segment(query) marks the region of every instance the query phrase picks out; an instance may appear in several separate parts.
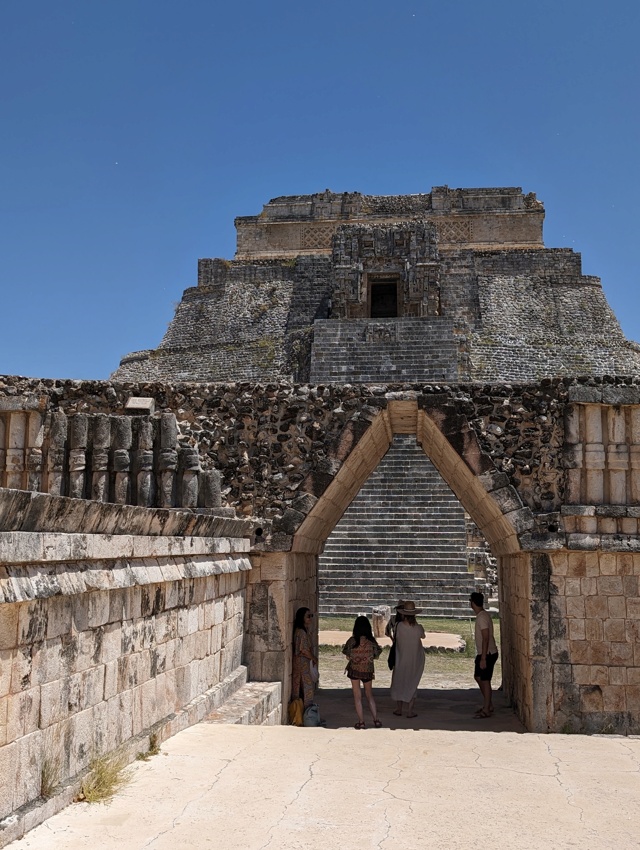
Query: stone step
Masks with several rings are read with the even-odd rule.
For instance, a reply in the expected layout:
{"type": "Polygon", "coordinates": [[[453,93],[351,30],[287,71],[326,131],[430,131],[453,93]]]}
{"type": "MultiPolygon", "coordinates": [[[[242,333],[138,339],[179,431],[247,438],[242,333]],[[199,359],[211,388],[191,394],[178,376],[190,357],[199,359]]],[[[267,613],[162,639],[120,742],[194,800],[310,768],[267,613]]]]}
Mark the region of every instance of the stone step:
{"type": "Polygon", "coordinates": [[[250,682],[243,685],[221,705],[204,718],[203,722],[217,724],[268,725],[280,725],[282,717],[281,713],[282,709],[281,683],[268,682],[250,682]]]}
{"type": "Polygon", "coordinates": [[[401,597],[413,598],[420,607],[426,607],[431,615],[467,615],[469,592],[474,589],[474,578],[467,568],[467,532],[464,510],[455,496],[417,444],[414,435],[396,435],[387,453],[345,512],[326,542],[319,564],[320,611],[352,615],[371,608],[372,600],[393,604],[401,597]]]}

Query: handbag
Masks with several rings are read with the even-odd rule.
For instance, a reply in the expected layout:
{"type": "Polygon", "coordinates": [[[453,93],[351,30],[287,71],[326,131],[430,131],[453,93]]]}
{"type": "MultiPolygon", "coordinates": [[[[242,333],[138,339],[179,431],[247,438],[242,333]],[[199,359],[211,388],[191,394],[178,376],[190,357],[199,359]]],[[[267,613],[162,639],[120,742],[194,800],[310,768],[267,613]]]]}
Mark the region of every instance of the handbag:
{"type": "Polygon", "coordinates": [[[395,665],[396,647],[394,642],[391,646],[388,658],[388,666],[390,670],[393,670],[395,665]]]}
{"type": "Polygon", "coordinates": [[[310,675],[313,682],[316,683],[319,681],[319,672],[317,664],[312,661],[310,663],[310,675]]]}
{"type": "Polygon", "coordinates": [[[301,727],[303,725],[304,705],[302,698],[295,698],[290,701],[288,708],[288,716],[290,725],[301,727]]]}
{"type": "Polygon", "coordinates": [[[304,710],[303,721],[303,727],[316,727],[320,725],[320,716],[318,704],[311,704],[304,710]]]}

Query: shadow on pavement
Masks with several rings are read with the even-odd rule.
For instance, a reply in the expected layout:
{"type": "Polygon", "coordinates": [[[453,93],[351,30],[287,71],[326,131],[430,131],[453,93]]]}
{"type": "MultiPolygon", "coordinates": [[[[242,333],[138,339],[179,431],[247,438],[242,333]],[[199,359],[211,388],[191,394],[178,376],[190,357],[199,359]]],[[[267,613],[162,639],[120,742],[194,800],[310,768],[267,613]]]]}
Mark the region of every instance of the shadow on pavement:
{"type": "MultiPolygon", "coordinates": [[[[490,718],[476,719],[472,715],[481,704],[481,696],[478,689],[420,689],[415,707],[418,716],[414,718],[394,716],[395,703],[390,700],[388,688],[373,688],[378,711],[378,717],[385,728],[396,729],[509,732],[522,733],[527,731],[506,701],[501,691],[495,691],[493,697],[495,712],[490,718]]],[[[316,695],[316,701],[319,706],[321,719],[327,728],[353,727],[357,719],[351,689],[319,689],[316,695]]],[[[365,700],[364,702],[366,728],[372,728],[373,724],[365,700]]]]}

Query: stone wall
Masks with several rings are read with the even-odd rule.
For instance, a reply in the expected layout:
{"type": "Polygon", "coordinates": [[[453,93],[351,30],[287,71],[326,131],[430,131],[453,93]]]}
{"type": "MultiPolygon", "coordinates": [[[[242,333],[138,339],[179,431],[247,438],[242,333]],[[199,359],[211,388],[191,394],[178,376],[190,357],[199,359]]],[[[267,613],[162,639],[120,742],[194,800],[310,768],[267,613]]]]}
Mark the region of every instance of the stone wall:
{"type": "MultiPolygon", "coordinates": [[[[300,604],[317,610],[316,558],[337,521],[386,452],[395,434],[416,434],[417,441],[486,538],[498,562],[504,615],[505,662],[509,691],[528,727],[639,730],[640,718],[633,702],[639,667],[636,652],[638,620],[636,563],[625,555],[640,552],[640,469],[635,458],[640,387],[638,378],[566,379],[529,384],[364,386],[220,385],[122,385],[6,379],[1,390],[17,409],[35,398],[44,415],[54,409],[67,415],[120,415],[130,395],[154,398],[160,410],[177,412],[178,444],[192,447],[205,467],[219,470],[223,502],[246,517],[255,567],[249,592],[246,623],[248,659],[253,678],[279,678],[288,687],[291,619],[300,604]],[[552,598],[576,596],[577,584],[555,582],[554,576],[580,578],[581,602],[567,603],[552,614],[552,598]],[[599,570],[575,576],[560,572],[565,556],[572,570],[599,570]],[[568,641],[565,655],[552,655],[552,640],[568,641]]],[[[32,511],[23,515],[24,531],[32,520],[53,523],[56,514],[45,503],[55,497],[26,493],[32,511]]],[[[119,505],[94,505],[118,513],[124,526],[146,509],[119,505]]],[[[241,522],[237,520],[187,514],[190,522],[241,522]]],[[[175,511],[158,512],[161,527],[175,511]]],[[[0,526],[10,511],[0,509],[0,526]]]]}
{"type": "Polygon", "coordinates": [[[552,553],[550,583],[550,641],[553,672],[554,728],[558,731],[581,731],[605,733],[636,734],[640,733],[640,554],[636,552],[569,551],[552,553]]]}
{"type": "Polygon", "coordinates": [[[250,568],[248,539],[5,531],[0,533],[0,777],[0,822],[12,813],[22,816],[22,829],[29,828],[28,812],[42,792],[42,773],[47,773],[59,792],[66,787],[72,789],[93,758],[122,747],[131,758],[148,747],[148,736],[154,732],[160,740],[197,721],[224,701],[247,677],[242,664],[246,585],[250,568]]]}
{"type": "Polygon", "coordinates": [[[440,245],[455,247],[461,245],[484,247],[493,244],[526,247],[541,245],[544,209],[533,193],[524,196],[520,188],[455,189],[435,186],[430,193],[394,196],[369,196],[358,193],[335,193],[328,191],[314,195],[286,196],[273,199],[264,206],[260,216],[236,217],[238,259],[294,256],[309,253],[330,253],[332,238],[343,222],[387,224],[408,219],[425,218],[436,226],[440,245]]]}

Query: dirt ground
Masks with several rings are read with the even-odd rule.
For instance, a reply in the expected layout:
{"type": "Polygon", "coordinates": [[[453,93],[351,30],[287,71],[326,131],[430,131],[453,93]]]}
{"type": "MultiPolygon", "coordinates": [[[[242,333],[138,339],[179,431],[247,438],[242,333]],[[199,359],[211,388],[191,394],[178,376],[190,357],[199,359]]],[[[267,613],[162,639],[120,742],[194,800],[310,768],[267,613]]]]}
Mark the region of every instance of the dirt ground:
{"type": "MultiPolygon", "coordinates": [[[[419,687],[423,689],[445,689],[478,688],[473,677],[474,659],[457,653],[427,653],[425,657],[425,669],[419,687]]],[[[329,689],[340,688],[351,688],[350,682],[344,674],[346,663],[346,659],[337,648],[321,647],[319,655],[320,687],[329,689]]],[[[385,649],[376,663],[375,686],[381,688],[389,687],[391,682],[391,672],[387,667],[388,649],[385,649]]],[[[500,686],[501,679],[500,660],[495,669],[493,680],[494,689],[500,686]]]]}

